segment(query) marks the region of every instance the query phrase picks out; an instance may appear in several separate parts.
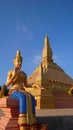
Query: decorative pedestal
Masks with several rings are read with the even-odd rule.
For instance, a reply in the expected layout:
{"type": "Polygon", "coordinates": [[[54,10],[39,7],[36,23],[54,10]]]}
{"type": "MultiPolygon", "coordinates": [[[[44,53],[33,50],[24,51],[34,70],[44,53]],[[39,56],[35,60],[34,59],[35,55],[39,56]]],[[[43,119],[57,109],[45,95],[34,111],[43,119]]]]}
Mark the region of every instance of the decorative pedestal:
{"type": "Polygon", "coordinates": [[[16,99],[8,98],[1,98],[0,101],[0,107],[2,112],[1,116],[2,115],[0,118],[0,130],[20,130],[18,124],[18,113],[19,115],[18,110],[18,101],[16,99]]]}
{"type": "Polygon", "coordinates": [[[25,125],[21,126],[23,125],[19,126],[18,122],[19,112],[18,108],[19,108],[18,104],[18,100],[16,99],[10,98],[6,97],[8,98],[0,98],[0,106],[1,110],[0,114],[1,112],[0,119],[0,130],[39,130],[38,125],[37,124],[31,125],[27,125],[23,126],[25,125]]]}

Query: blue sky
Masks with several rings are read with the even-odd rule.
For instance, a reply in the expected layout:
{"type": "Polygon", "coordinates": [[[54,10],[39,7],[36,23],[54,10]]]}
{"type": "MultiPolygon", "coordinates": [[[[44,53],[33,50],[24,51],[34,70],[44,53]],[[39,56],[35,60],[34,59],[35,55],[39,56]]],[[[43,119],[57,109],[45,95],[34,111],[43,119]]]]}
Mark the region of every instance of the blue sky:
{"type": "Polygon", "coordinates": [[[5,84],[7,73],[10,69],[13,69],[13,58],[15,57],[16,53],[17,50],[20,49],[24,60],[23,61],[22,70],[23,70],[29,75],[33,72],[36,67],[40,64],[42,55],[42,48],[43,50],[45,36],[48,35],[50,41],[50,45],[52,49],[54,62],[58,64],[69,76],[73,78],[73,0],[0,0],[0,85],[1,85],[5,84]]]}

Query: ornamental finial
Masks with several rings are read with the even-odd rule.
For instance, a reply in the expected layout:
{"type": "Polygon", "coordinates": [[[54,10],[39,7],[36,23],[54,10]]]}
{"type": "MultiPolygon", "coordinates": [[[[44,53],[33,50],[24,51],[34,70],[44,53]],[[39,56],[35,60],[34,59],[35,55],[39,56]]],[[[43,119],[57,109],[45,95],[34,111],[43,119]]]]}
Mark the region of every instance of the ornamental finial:
{"type": "Polygon", "coordinates": [[[19,59],[19,60],[23,61],[23,58],[22,58],[20,50],[17,50],[16,54],[16,58],[15,56],[14,60],[19,59]]]}

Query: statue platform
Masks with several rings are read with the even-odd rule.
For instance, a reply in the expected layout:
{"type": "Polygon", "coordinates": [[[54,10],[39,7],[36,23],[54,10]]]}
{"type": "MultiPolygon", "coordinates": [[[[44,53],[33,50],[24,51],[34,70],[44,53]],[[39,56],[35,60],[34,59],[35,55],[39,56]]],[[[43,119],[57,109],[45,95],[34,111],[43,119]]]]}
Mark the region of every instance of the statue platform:
{"type": "Polygon", "coordinates": [[[1,100],[0,98],[0,107],[1,111],[0,112],[1,113],[0,116],[1,114],[0,121],[0,130],[19,130],[18,121],[18,113],[19,115],[18,110],[18,101],[15,99],[6,98],[2,98],[1,100]]]}
{"type": "MultiPolygon", "coordinates": [[[[17,99],[9,98],[4,98],[0,99],[0,105],[1,109],[0,114],[1,112],[0,116],[1,114],[0,121],[0,130],[20,130],[20,128],[18,122],[19,113],[18,106],[18,100],[17,99]]],[[[30,125],[25,125],[26,129],[23,130],[31,130],[32,127],[34,128],[32,130],[37,130],[37,125],[35,124],[36,125],[31,126],[33,125],[29,126],[30,125]]]]}
{"type": "MultiPolygon", "coordinates": [[[[40,129],[42,125],[41,126],[41,122],[40,124],[36,122],[36,124],[31,124],[33,125],[26,124],[24,125],[24,129],[21,127],[20,129],[20,126],[18,122],[19,114],[19,105],[18,100],[14,98],[15,99],[7,97],[2,97],[4,98],[0,98],[0,130],[40,130],[42,129],[40,129]]],[[[44,129],[44,125],[46,126],[46,124],[43,124],[43,128],[42,126],[43,129],[42,130],[46,130],[48,129],[44,129]]]]}

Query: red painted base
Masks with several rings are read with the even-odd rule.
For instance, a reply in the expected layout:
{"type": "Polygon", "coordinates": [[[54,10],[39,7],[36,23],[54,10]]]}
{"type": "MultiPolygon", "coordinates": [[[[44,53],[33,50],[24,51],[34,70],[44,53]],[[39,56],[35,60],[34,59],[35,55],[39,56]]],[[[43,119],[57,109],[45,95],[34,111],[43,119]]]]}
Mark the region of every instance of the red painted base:
{"type": "MultiPolygon", "coordinates": [[[[18,123],[18,118],[19,114],[18,109],[18,103],[17,99],[7,98],[9,97],[5,98],[0,98],[0,106],[2,113],[0,119],[0,130],[20,130],[20,127],[18,123]]],[[[46,124],[35,124],[33,125],[24,125],[25,130],[48,130],[46,124]]]]}
{"type": "Polygon", "coordinates": [[[2,98],[1,100],[0,98],[0,106],[3,113],[3,116],[1,116],[0,121],[0,130],[19,130],[18,121],[18,101],[15,99],[6,98],[2,98]]]}

